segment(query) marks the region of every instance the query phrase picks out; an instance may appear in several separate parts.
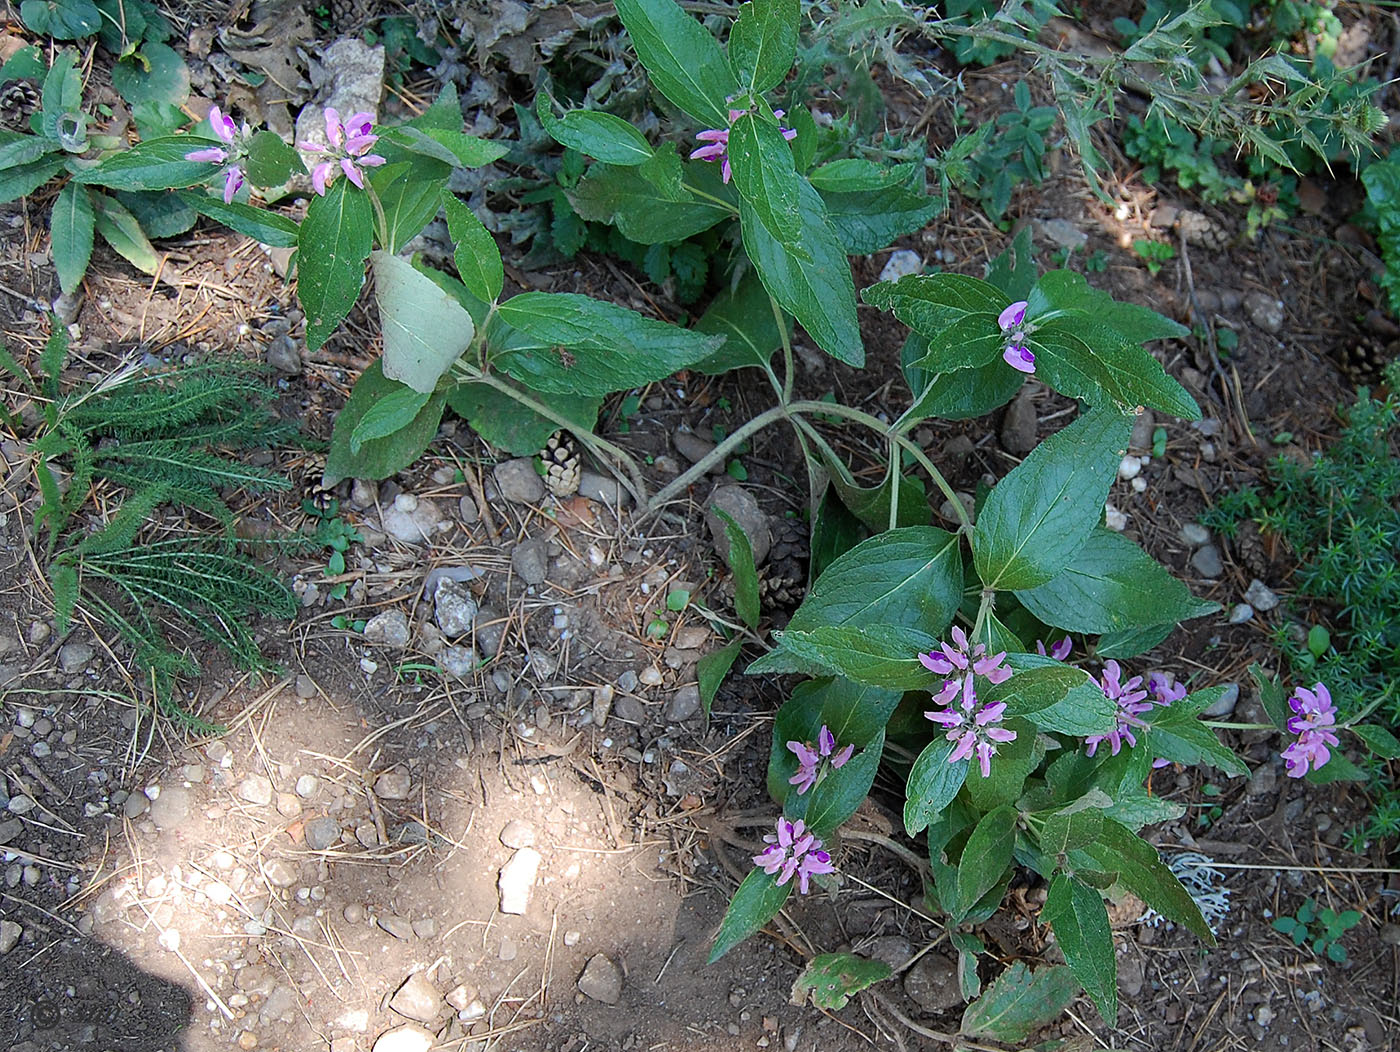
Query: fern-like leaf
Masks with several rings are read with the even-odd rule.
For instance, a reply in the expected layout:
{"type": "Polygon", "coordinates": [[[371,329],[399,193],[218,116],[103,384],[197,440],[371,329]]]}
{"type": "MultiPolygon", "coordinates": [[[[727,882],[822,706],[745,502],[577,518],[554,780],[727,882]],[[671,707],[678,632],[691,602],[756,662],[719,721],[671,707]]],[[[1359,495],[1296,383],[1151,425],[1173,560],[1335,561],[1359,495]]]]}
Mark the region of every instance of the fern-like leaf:
{"type": "Polygon", "coordinates": [[[74,567],[65,563],[54,563],[50,568],[49,574],[54,596],[55,630],[60,636],[68,630],[78,597],[79,589],[78,574],[74,567]]]}

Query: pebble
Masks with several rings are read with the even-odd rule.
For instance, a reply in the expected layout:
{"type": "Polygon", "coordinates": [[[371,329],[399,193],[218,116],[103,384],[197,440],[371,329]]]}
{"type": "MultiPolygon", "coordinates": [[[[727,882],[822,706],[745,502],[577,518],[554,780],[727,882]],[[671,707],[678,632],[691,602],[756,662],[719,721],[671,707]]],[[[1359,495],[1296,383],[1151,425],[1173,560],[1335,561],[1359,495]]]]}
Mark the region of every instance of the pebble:
{"type": "Polygon", "coordinates": [[[363,822],[356,826],[354,833],[355,838],[365,849],[373,849],[379,846],[380,842],[377,828],[372,822],[363,822]]]}
{"type": "Polygon", "coordinates": [[[900,249],[893,251],[879,274],[880,282],[892,282],[897,281],[904,277],[922,273],[924,265],[922,257],[918,253],[908,249],[900,249]]]}
{"type": "Polygon", "coordinates": [[[470,987],[464,984],[460,984],[443,996],[445,1000],[455,1011],[462,1012],[477,997],[477,991],[475,987],[470,987]]]}
{"type": "MultiPolygon", "coordinates": [[[[679,430],[673,434],[672,439],[677,452],[692,464],[696,464],[715,449],[715,443],[704,437],[688,430],[679,430]]],[[[721,460],[716,462],[709,471],[716,474],[724,470],[724,464],[721,460]]]]}
{"type": "Polygon", "coordinates": [[[1193,568],[1204,578],[1218,578],[1223,572],[1223,563],[1221,555],[1217,547],[1212,544],[1207,544],[1196,551],[1192,556],[1190,561],[1193,568]]]}
{"type": "Polygon", "coordinates": [[[620,674],[617,681],[617,690],[627,693],[635,690],[639,682],[639,677],[637,672],[629,669],[620,674]]]}
{"type": "Polygon", "coordinates": [[[409,544],[420,544],[430,539],[443,521],[443,513],[433,501],[421,499],[412,494],[402,493],[395,497],[393,503],[381,513],[381,527],[383,531],[396,539],[409,544]]]}
{"type": "Polygon", "coordinates": [[[674,643],[674,648],[682,650],[695,650],[704,646],[712,639],[712,633],[708,628],[702,625],[690,625],[682,628],[677,631],[674,643]]]}
{"type": "Polygon", "coordinates": [[[506,914],[525,915],[542,860],[540,853],[531,847],[524,847],[515,851],[514,855],[500,870],[498,882],[501,912],[506,914]]]}
{"type": "Polygon", "coordinates": [[[1238,683],[1227,683],[1222,685],[1223,692],[1218,700],[1203,711],[1202,716],[1206,718],[1219,719],[1229,716],[1234,712],[1240,696],[1240,688],[1238,683]]]}
{"type": "Polygon", "coordinates": [[[1276,334],[1281,331],[1285,320],[1284,305],[1280,299],[1263,292],[1256,291],[1248,294],[1244,299],[1243,305],[1246,313],[1254,324],[1270,334],[1276,334]]]}
{"type": "Polygon", "coordinates": [[[548,571],[548,549],[545,541],[536,539],[524,541],[516,545],[511,554],[511,564],[514,574],[528,585],[539,585],[545,582],[548,571]]]}
{"type": "Polygon", "coordinates": [[[903,985],[905,992],[915,1004],[927,1013],[936,1013],[963,1004],[954,966],[951,962],[935,953],[926,954],[906,972],[903,985]]]}
{"type": "Polygon", "coordinates": [[[347,923],[354,925],[362,924],[365,920],[368,913],[363,905],[358,903],[350,903],[345,906],[342,912],[343,917],[347,923]]]}
{"type": "Polygon", "coordinates": [[[232,887],[222,881],[212,880],[203,886],[203,892],[210,902],[217,906],[226,905],[233,897],[232,887]]]}
{"type": "Polygon", "coordinates": [[[1258,578],[1252,579],[1245,593],[1245,600],[1260,612],[1267,612],[1279,606],[1279,597],[1262,582],[1258,578]]]}
{"type": "Polygon", "coordinates": [[[1119,478],[1126,481],[1135,479],[1140,473],[1143,465],[1140,457],[1128,454],[1121,459],[1117,472],[1119,478]]]}
{"type": "Polygon", "coordinates": [[[636,698],[630,695],[622,695],[616,699],[613,708],[613,714],[618,718],[629,723],[638,725],[643,724],[647,721],[647,711],[645,706],[636,698]]]}
{"type": "Polygon", "coordinates": [[[1393,946],[1400,946],[1400,924],[1386,922],[1380,926],[1379,933],[1379,938],[1382,943],[1393,946]]]}
{"type": "Polygon", "coordinates": [[[305,774],[298,777],[294,787],[296,794],[303,799],[308,799],[314,796],[319,786],[319,780],[315,775],[305,774]]]}
{"type": "Polygon", "coordinates": [[[688,684],[677,689],[667,703],[664,713],[665,721],[672,723],[680,723],[694,716],[700,711],[701,702],[698,684],[688,684]]]}
{"type": "Polygon", "coordinates": [[[306,823],[303,831],[307,847],[314,851],[323,851],[329,849],[340,839],[341,829],[339,822],[329,817],[319,817],[311,820],[306,823]]]}
{"type": "Polygon", "coordinates": [[[579,991],[593,1000],[606,1004],[616,1004],[620,999],[624,977],[616,964],[607,955],[599,953],[590,958],[577,982],[579,991]]]}
{"type": "Polygon", "coordinates": [[[27,634],[29,642],[36,645],[41,644],[47,640],[51,634],[52,629],[46,622],[38,621],[34,621],[29,627],[27,634]]]}
{"type": "Polygon", "coordinates": [[[427,1052],[435,1042],[434,1034],[416,1024],[405,1024],[385,1032],[378,1037],[373,1045],[372,1052],[427,1052]]]}
{"type": "Polygon", "coordinates": [[[191,792],[181,787],[165,786],[149,808],[150,817],[158,829],[165,830],[177,828],[187,820],[193,808],[194,800],[191,792]]]}
{"type": "Polygon", "coordinates": [[[384,772],[376,779],[374,787],[375,794],[379,797],[386,800],[408,800],[411,791],[412,781],[408,771],[402,768],[396,767],[384,772]]]}
{"type": "Polygon", "coordinates": [[[1246,786],[1246,795],[1253,796],[1260,796],[1272,793],[1276,789],[1278,776],[1273,763],[1266,763],[1253,773],[1246,786]]]}
{"type": "Polygon", "coordinates": [[[1197,523],[1191,522],[1183,524],[1179,532],[1180,539],[1193,548],[1198,548],[1209,543],[1211,535],[1207,528],[1197,523]]]}
{"type": "Polygon", "coordinates": [[[1014,455],[1025,455],[1035,448],[1038,423],[1032,388],[1025,385],[1008,407],[1004,415],[999,437],[1003,449],[1014,455]]]}
{"type": "Polygon", "coordinates": [[[80,641],[74,641],[65,644],[59,649],[58,658],[63,672],[70,674],[81,671],[92,659],[95,653],[94,649],[90,644],[80,641]]]}
{"type": "Polygon", "coordinates": [[[706,521],[717,550],[726,563],[730,563],[730,547],[725,524],[715,510],[723,511],[731,517],[747,538],[751,547],[755,566],[762,566],[771,547],[772,540],[768,517],[760,508],[755,497],[744,488],[730,484],[721,484],[712,491],[706,503],[706,521]]]}
{"type": "Polygon", "coordinates": [[[410,628],[407,616],[402,610],[392,609],[377,614],[367,622],[363,634],[366,642],[398,649],[406,647],[410,640],[410,628]]]}
{"type": "Polygon", "coordinates": [[[1075,251],[1081,248],[1087,243],[1088,235],[1069,220],[1061,218],[1035,221],[1035,225],[1043,236],[1061,248],[1075,251]]]}
{"type": "Polygon", "coordinates": [[[414,933],[419,939],[428,940],[434,938],[436,934],[436,923],[434,919],[429,917],[412,920],[412,928],[414,933]]]}
{"type": "Polygon", "coordinates": [[[534,459],[529,457],[522,457],[509,460],[497,464],[493,472],[497,488],[502,498],[510,502],[529,505],[537,504],[543,500],[546,492],[543,480],[536,469],[534,459]]]}
{"type": "Polygon", "coordinates": [[[1108,529],[1118,532],[1123,532],[1127,527],[1129,518],[1126,514],[1111,503],[1105,503],[1105,525],[1108,529]]]}
{"type": "Polygon", "coordinates": [[[448,578],[440,578],[437,584],[434,599],[435,620],[443,635],[450,638],[469,633],[478,615],[478,605],[467,588],[462,584],[448,578]]]}
{"type": "Polygon", "coordinates": [[[1244,623],[1252,619],[1254,615],[1254,609],[1249,603],[1240,603],[1233,607],[1228,617],[1228,624],[1239,624],[1244,623]]]}
{"type": "Polygon", "coordinates": [[[390,1009],[410,1019],[425,1023],[431,1022],[437,1015],[442,1004],[441,993],[431,981],[421,972],[416,972],[407,979],[392,996],[389,1003],[390,1009]]]}
{"type": "Polygon", "coordinates": [[[631,494],[615,479],[585,471],[580,474],[577,495],[610,507],[625,507],[630,504],[631,494]]]}
{"type": "Polygon", "coordinates": [[[536,842],[536,831],[530,824],[519,819],[511,819],[502,829],[499,835],[500,842],[507,847],[514,849],[532,847],[536,842]]]}
{"type": "Polygon", "coordinates": [[[22,925],[9,920],[2,920],[0,924],[0,955],[8,954],[18,943],[23,931],[22,925]]]}
{"type": "Polygon", "coordinates": [[[396,915],[377,916],[376,921],[379,927],[396,938],[403,940],[407,940],[414,937],[411,921],[396,915]]]}
{"type": "Polygon", "coordinates": [[[290,375],[299,375],[302,371],[303,365],[296,341],[286,333],[277,336],[268,343],[265,353],[267,364],[278,372],[290,375]]]}
{"type": "Polygon", "coordinates": [[[27,813],[36,806],[36,802],[31,797],[21,794],[10,798],[8,805],[8,810],[12,813],[18,815],[27,813]]]}
{"type": "Polygon", "coordinates": [[[474,648],[456,645],[444,648],[438,656],[439,665],[447,675],[460,679],[469,679],[481,665],[481,658],[474,648]]]}
{"type": "Polygon", "coordinates": [[[124,815],[129,819],[135,819],[146,813],[150,806],[150,800],[144,793],[136,792],[129,795],[123,802],[122,806],[124,815]]]}
{"type": "Polygon", "coordinates": [[[271,781],[266,776],[258,775],[249,775],[240,782],[237,793],[242,800],[260,806],[268,805],[272,801],[273,789],[271,781]]]}
{"type": "Polygon", "coordinates": [[[637,673],[637,680],[641,685],[650,686],[657,686],[661,684],[663,676],[659,669],[654,666],[647,666],[637,673]]]}
{"type": "Polygon", "coordinates": [[[276,798],[276,809],[282,817],[290,819],[296,818],[301,812],[301,804],[295,794],[289,793],[277,793],[276,798]]]}
{"type": "Polygon", "coordinates": [[[578,944],[581,939],[581,933],[577,930],[566,930],[563,936],[564,945],[568,947],[572,947],[578,944]]]}
{"type": "Polygon", "coordinates": [[[268,882],[276,887],[283,888],[291,887],[297,882],[299,875],[296,867],[285,859],[275,858],[263,862],[262,871],[268,882]]]}
{"type": "Polygon", "coordinates": [[[498,958],[504,962],[509,962],[515,960],[518,955],[518,946],[513,939],[506,937],[502,937],[498,953],[498,958]]]}

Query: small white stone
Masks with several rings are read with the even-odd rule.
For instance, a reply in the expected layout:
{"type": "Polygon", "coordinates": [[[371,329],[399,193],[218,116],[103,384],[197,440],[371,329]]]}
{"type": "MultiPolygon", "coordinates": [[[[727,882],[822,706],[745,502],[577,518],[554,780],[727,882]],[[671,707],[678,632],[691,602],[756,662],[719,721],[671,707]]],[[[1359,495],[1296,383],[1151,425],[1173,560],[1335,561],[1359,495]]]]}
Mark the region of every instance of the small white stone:
{"type": "Polygon", "coordinates": [[[1126,514],[1118,509],[1112,503],[1106,503],[1105,508],[1105,524],[1107,528],[1116,532],[1121,532],[1127,528],[1128,518],[1126,514]]]}
{"type": "Polygon", "coordinates": [[[525,915],[542,860],[540,853],[533,848],[525,847],[517,850],[512,857],[500,870],[498,884],[501,912],[506,914],[525,915]]]}
{"type": "Polygon", "coordinates": [[[1142,462],[1137,456],[1129,455],[1123,457],[1120,462],[1117,473],[1119,478],[1126,481],[1136,478],[1142,470],[1142,462]]]}
{"type": "Polygon", "coordinates": [[[881,282],[897,281],[904,277],[921,273],[923,269],[923,261],[919,253],[906,249],[900,249],[891,253],[879,276],[881,282]]]}

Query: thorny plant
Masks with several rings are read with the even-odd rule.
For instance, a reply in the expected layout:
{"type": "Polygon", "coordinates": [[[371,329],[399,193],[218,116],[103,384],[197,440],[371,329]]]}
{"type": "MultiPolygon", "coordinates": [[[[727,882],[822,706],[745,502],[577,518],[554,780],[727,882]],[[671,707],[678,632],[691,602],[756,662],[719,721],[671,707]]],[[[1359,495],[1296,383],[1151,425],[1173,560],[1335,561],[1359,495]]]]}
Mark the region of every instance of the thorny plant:
{"type": "MultiPolygon", "coordinates": [[[[1138,830],[1182,812],[1143,788],[1154,763],[1208,764],[1237,776],[1247,768],[1200,715],[1223,691],[1144,677],[1123,664],[1158,644],[1180,620],[1214,613],[1129,539],[1103,526],[1105,499],[1140,407],[1195,420],[1200,409],[1143,345],[1187,333],[1178,323],[1095,290],[1072,271],[1037,272],[1025,233],[980,277],[922,273],[862,290],[859,298],[911,327],[900,367],[913,398],[891,422],[849,405],[794,396],[794,323],[825,353],[854,368],[866,361],[848,255],[869,253],[923,227],[942,207],[924,181],[969,159],[956,151],[902,166],[818,153],[818,120],[805,97],[775,101],[798,54],[799,0],[753,0],[708,28],[671,0],[620,0],[615,7],[652,85],[678,116],[677,136],[658,145],[626,120],[595,109],[565,109],[541,91],[534,112],[547,135],[591,161],[565,193],[580,218],[612,225],[637,244],[670,244],[721,227],[738,247],[729,283],[692,328],[681,328],[584,295],[536,292],[505,296],[503,265],[494,237],[447,186],[453,170],[488,165],[507,148],[466,134],[455,91],[396,128],[326,112],[327,141],[312,172],[313,197],[300,224],[245,203],[242,194],[281,185],[306,169],[297,156],[252,132],[247,165],[235,160],[236,129],[159,137],[76,166],[67,185],[156,192],[214,183],[213,195],[190,193],[202,212],[266,243],[295,247],[308,347],[319,349],[348,315],[371,267],[384,344],[335,423],[327,477],[386,477],[420,456],[448,405],[498,449],[533,453],[560,427],[622,473],[646,515],[658,512],[765,426],[791,426],[807,462],[814,541],[813,585],[786,628],[748,671],[806,675],[776,716],[768,788],[784,812],[725,916],[712,958],[762,928],[792,893],[840,885],[841,828],[866,796],[882,763],[905,779],[904,831],[924,838],[931,876],[926,902],[941,914],[963,959],[964,992],[977,998],[979,941],[966,930],[993,915],[1020,865],[1050,883],[1043,914],[1068,965],[1008,968],[964,1013],[962,1035],[1017,1043],[1068,1003],[1078,981],[1110,1022],[1117,1016],[1116,962],[1104,898],[1125,889],[1209,943],[1214,938],[1198,904],[1138,830]],[[652,497],[631,458],[592,430],[603,398],[689,369],[714,373],[754,368],[777,400],[652,497]],[[923,420],[976,418],[1010,401],[1030,375],[1082,406],[1078,418],[1044,442],[970,508],[911,434],[923,420]],[[883,482],[862,488],[820,428],[833,420],[872,432],[887,454],[883,482]],[[440,209],[445,210],[456,275],[400,254],[440,209]],[[1031,645],[1067,633],[1089,645],[1097,674],[1070,663],[1066,644],[1031,645]],[[933,524],[924,478],[945,498],[950,531],[933,524]],[[884,753],[887,738],[918,758],[910,765],[884,753]]],[[[1188,45],[1214,15],[1203,2],[1153,27],[1119,54],[1065,53],[1036,37],[1046,2],[965,5],[968,20],[888,1],[861,7],[871,31],[1011,47],[1033,58],[1092,182],[1102,165],[1089,136],[1126,86],[1147,92],[1154,111],[1287,164],[1289,143],[1325,154],[1329,137],[1358,153],[1385,119],[1364,97],[1328,110],[1326,86],[1280,54],[1251,60],[1221,89],[1206,84],[1188,45]]],[[[1380,740],[1336,716],[1323,683],[1289,692],[1259,672],[1260,694],[1273,726],[1289,735],[1288,774],[1318,780],[1339,769],[1341,747],[1380,740]]],[[[762,625],[749,538],[726,521],[741,634],[704,662],[699,674],[706,700],[762,625]]],[[[881,966],[827,954],[812,963],[846,992],[879,980],[881,966]]]]}

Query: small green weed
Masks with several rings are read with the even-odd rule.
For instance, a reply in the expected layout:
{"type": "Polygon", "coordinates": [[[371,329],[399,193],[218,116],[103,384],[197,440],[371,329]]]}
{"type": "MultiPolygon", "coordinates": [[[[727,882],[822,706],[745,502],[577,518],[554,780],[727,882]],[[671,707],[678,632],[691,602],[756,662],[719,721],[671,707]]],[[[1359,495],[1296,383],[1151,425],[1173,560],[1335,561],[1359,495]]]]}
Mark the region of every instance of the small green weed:
{"type": "Polygon", "coordinates": [[[1346,950],[1339,940],[1348,931],[1358,924],[1363,914],[1356,910],[1336,911],[1330,908],[1318,908],[1313,899],[1307,898],[1294,915],[1277,917],[1271,927],[1292,940],[1295,946],[1309,945],[1314,953],[1324,955],[1333,962],[1341,963],[1347,960],[1346,950]]]}
{"type": "Polygon", "coordinates": [[[1176,254],[1175,248],[1167,243],[1141,239],[1134,241],[1133,248],[1136,255],[1143,259],[1151,275],[1156,276],[1160,271],[1163,264],[1175,258],[1176,254]]]}

